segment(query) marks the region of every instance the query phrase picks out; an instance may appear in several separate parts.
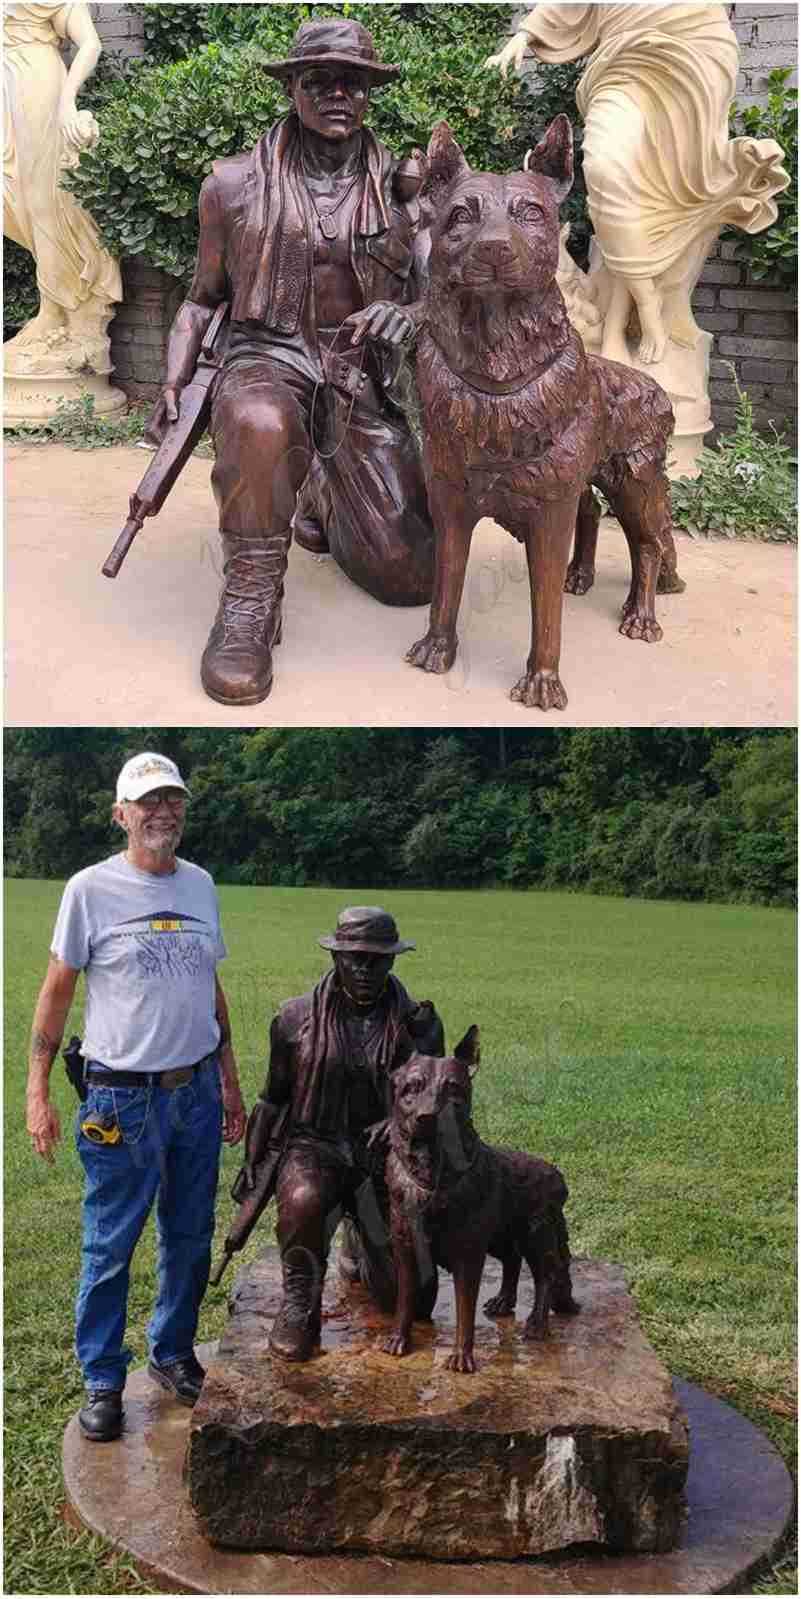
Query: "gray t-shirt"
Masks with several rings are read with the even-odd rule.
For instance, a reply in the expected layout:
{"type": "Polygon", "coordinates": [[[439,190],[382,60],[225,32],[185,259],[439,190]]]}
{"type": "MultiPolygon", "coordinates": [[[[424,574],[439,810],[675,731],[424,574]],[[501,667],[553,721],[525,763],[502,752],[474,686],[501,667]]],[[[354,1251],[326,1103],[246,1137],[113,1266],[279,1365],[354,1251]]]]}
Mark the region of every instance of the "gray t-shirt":
{"type": "Polygon", "coordinates": [[[215,966],[227,953],[221,932],[217,897],[213,880],[205,870],[179,858],[174,874],[155,875],[131,866],[121,853],[74,875],[66,884],[52,939],[52,954],[85,975],[86,995],[83,1055],[118,1070],[158,1071],[194,1063],[217,1047],[220,1029],[215,1016],[215,966]]]}

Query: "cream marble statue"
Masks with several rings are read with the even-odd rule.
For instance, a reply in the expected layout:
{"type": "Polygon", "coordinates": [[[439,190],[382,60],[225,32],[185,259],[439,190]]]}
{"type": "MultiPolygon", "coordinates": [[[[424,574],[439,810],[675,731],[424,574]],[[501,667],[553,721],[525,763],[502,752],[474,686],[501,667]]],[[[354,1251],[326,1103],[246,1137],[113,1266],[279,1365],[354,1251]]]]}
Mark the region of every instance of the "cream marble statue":
{"type": "Polygon", "coordinates": [[[701,436],[712,424],[706,391],[710,337],[699,329],[691,311],[691,298],[705,260],[722,226],[731,223],[752,234],[769,226],[778,212],[773,197],[789,184],[780,146],[771,140],[729,139],[728,116],[736,85],[739,46],[723,5],[685,4],[538,4],[524,19],[518,31],[487,66],[520,69],[527,49],[543,62],[558,63],[592,55],[577,88],[577,107],[584,121],[584,171],[595,237],[586,288],[571,284],[576,302],[598,307],[602,321],[594,339],[603,355],[636,367],[648,367],[673,397],[679,435],[701,436]],[[638,326],[635,346],[630,345],[628,333],[633,310],[638,326]]]}
{"type": "Polygon", "coordinates": [[[4,348],[7,420],[45,419],[54,412],[59,393],[68,397],[88,386],[100,411],[114,410],[125,404],[125,396],[108,386],[107,375],[111,370],[107,329],[114,302],[123,299],[119,265],[103,247],[92,219],[59,183],[61,171],[77,164],[81,150],[95,144],[100,133],[91,112],[76,107],[77,92],[96,67],[102,49],[86,4],[21,3],[4,5],[4,233],[35,255],[40,310],[4,348]],[[66,40],[78,47],[68,71],[59,49],[66,40]]]}

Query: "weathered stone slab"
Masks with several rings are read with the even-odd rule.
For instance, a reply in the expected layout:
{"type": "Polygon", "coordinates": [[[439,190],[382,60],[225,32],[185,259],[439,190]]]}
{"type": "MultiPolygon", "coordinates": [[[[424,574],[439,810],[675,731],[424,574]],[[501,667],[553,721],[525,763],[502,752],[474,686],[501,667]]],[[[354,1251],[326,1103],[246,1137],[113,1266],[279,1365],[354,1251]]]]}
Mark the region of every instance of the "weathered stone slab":
{"type": "MultiPolygon", "coordinates": [[[[641,1552],[666,1551],[677,1543],[682,1527],[688,1454],[687,1428],[666,1370],[643,1335],[620,1268],[601,1262],[575,1261],[574,1284],[583,1311],[576,1317],[553,1317],[550,1341],[533,1345],[520,1338],[531,1290],[523,1287],[516,1321],[493,1322],[479,1314],[476,1347],[480,1369],[470,1377],[445,1370],[455,1321],[451,1280],[444,1273],[433,1324],[415,1324],[413,1354],[397,1361],[380,1349],[391,1320],[375,1310],[360,1290],[342,1290],[333,1261],[325,1288],[322,1353],[304,1366],[286,1363],[268,1354],[267,1336],[281,1294],[277,1252],[271,1251],[237,1279],[229,1326],[193,1414],[185,1467],[190,1500],[204,1536],[224,1547],[310,1553],[345,1551],[441,1559],[514,1558],[584,1545],[641,1552]]],[[[481,1298],[498,1289],[499,1267],[488,1261],[481,1298]]]]}

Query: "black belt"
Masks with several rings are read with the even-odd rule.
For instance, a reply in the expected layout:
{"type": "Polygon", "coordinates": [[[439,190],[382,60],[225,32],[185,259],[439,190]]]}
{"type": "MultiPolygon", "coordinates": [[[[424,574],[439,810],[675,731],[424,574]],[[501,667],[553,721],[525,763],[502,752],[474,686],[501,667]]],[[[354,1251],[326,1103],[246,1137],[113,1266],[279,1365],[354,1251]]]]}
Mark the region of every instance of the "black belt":
{"type": "Polygon", "coordinates": [[[188,1066],[151,1073],[135,1072],[91,1066],[86,1069],[85,1077],[87,1082],[112,1087],[147,1087],[151,1084],[169,1090],[185,1085],[190,1081],[194,1073],[217,1059],[218,1050],[216,1049],[195,1063],[188,1066]]]}

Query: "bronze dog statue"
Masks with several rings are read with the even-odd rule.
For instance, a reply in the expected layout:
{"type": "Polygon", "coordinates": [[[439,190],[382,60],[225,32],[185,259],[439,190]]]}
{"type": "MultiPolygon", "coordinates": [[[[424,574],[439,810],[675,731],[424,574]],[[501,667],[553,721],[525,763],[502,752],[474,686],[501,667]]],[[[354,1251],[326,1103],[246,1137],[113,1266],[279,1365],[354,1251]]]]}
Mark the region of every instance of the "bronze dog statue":
{"type": "Polygon", "coordinates": [[[522,1260],[529,1265],[535,1284],[535,1301],[522,1336],[536,1340],[548,1336],[548,1312],[574,1313],[579,1308],[572,1296],[568,1237],[563,1208],[569,1192],[557,1167],[527,1154],[487,1145],[480,1138],[471,1120],[471,1077],[479,1062],[479,1029],[471,1027],[450,1058],[414,1055],[394,1073],[386,1175],[390,1204],[390,1230],[398,1284],[395,1327],[383,1347],[394,1356],[409,1353],[418,1287],[440,1265],[453,1273],[457,1314],[456,1344],[445,1365],[458,1372],[475,1372],[473,1348],[477,1296],[487,1253],[503,1261],[502,1290],[483,1306],[491,1315],[513,1315],[522,1260]]]}
{"type": "Polygon", "coordinates": [[[559,674],[563,589],[581,586],[575,579],[598,523],[590,482],[600,487],[624,529],[632,559],[632,580],[619,631],[631,638],[654,642],[662,636],[654,612],[655,587],[679,588],[664,462],[674,417],[668,396],[652,379],[625,366],[587,354],[568,317],[555,275],[559,256],[559,204],[571,187],[573,171],[572,129],[566,116],[559,114],[527,159],[527,170],[502,176],[472,172],[446,122],[433,131],[421,197],[431,228],[427,308],[416,354],[425,474],[437,541],[435,580],[428,633],[405,656],[410,663],[430,672],[447,672],[457,652],[456,624],[473,528],[480,517],[493,515],[526,546],[531,591],[532,642],[525,673],[510,696],[529,707],[564,709],[568,701],[559,674]],[[577,555],[568,579],[569,544],[577,527],[577,555]]]}

